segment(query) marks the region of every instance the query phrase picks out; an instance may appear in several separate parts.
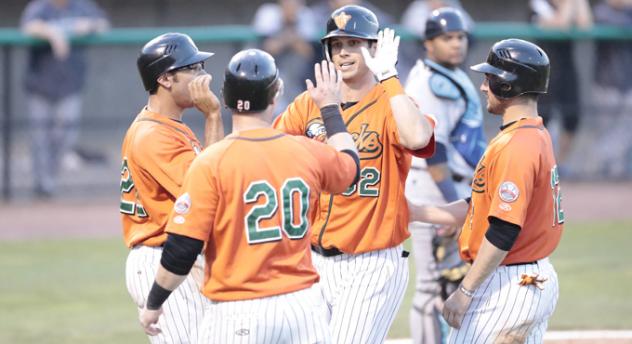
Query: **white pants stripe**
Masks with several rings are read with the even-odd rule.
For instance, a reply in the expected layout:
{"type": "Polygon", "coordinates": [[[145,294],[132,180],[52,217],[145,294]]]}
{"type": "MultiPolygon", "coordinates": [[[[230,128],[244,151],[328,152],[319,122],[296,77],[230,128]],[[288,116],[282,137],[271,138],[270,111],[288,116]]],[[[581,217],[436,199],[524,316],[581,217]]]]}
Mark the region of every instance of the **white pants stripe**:
{"type": "Polygon", "coordinates": [[[498,267],[493,273],[476,291],[469,309],[466,313],[460,329],[452,329],[448,341],[452,343],[542,343],[549,319],[555,308],[559,295],[559,289],[557,275],[548,259],[543,259],[534,264],[530,264],[498,267]],[[547,278],[543,291],[532,285],[524,286],[519,285],[521,274],[531,274],[536,273],[547,278]]]}
{"type": "MultiPolygon", "coordinates": [[[[196,343],[200,324],[204,315],[205,309],[209,307],[210,301],[200,293],[200,288],[204,274],[204,257],[199,256],[191,272],[184,282],[173,292],[163,306],[163,312],[157,325],[163,332],[156,336],[149,336],[149,341],[153,344],[176,343],[196,343]]],[[[147,296],[155,278],[155,274],[159,266],[163,248],[157,247],[137,246],[130,251],[126,264],[126,282],[128,291],[140,312],[146,301],[147,296]]]]}
{"type": "Polygon", "coordinates": [[[319,285],[315,284],[310,288],[290,293],[270,297],[248,300],[220,302],[211,302],[210,307],[203,320],[199,343],[236,344],[273,344],[277,343],[300,344],[331,343],[331,338],[327,323],[326,315],[327,311],[319,285]]]}
{"type": "Polygon", "coordinates": [[[329,312],[329,325],[334,343],[358,343],[367,344],[384,342],[404,295],[409,276],[408,263],[406,258],[402,257],[402,245],[397,247],[355,255],[344,254],[332,257],[325,257],[317,253],[313,253],[313,262],[321,277],[321,283],[329,312]]]}

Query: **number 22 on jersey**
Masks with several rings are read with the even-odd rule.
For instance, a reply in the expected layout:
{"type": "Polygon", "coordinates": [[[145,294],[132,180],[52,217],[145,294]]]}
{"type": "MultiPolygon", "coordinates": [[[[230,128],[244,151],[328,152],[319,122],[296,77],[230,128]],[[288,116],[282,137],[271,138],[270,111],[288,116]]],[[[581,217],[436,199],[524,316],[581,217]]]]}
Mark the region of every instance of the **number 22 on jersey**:
{"type": "Polygon", "coordinates": [[[251,183],[243,195],[243,199],[246,204],[256,203],[262,196],[266,202],[256,205],[245,215],[244,223],[249,244],[254,244],[282,240],[282,233],[290,239],[294,240],[303,239],[309,227],[308,215],[310,194],[309,187],[305,181],[300,178],[290,178],[285,180],[277,195],[277,191],[268,181],[260,180],[251,183]],[[275,216],[281,210],[281,226],[261,227],[260,222],[275,216]],[[281,198],[281,204],[278,203],[281,198]]]}
{"type": "Polygon", "coordinates": [[[121,173],[120,190],[121,194],[120,207],[120,212],[124,214],[131,215],[136,215],[140,217],[147,217],[147,214],[143,206],[139,202],[129,201],[124,199],[124,195],[130,194],[134,187],[134,182],[132,178],[131,173],[129,169],[127,159],[123,159],[123,165],[122,163],[121,173]]]}

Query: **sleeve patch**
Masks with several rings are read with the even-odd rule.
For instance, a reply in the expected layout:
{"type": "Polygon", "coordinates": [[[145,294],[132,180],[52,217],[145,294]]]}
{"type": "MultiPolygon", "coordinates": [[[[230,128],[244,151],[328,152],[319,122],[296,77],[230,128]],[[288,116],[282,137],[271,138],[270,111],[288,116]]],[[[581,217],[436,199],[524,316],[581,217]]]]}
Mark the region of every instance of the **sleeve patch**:
{"type": "Polygon", "coordinates": [[[500,185],[499,190],[499,195],[501,199],[505,202],[509,203],[513,202],[517,200],[520,194],[520,190],[519,189],[515,183],[509,181],[505,181],[500,185]]]}
{"type": "Polygon", "coordinates": [[[174,205],[174,209],[175,213],[182,215],[183,215],[189,212],[191,205],[191,199],[188,193],[185,193],[179,197],[176,201],[174,205]]]}

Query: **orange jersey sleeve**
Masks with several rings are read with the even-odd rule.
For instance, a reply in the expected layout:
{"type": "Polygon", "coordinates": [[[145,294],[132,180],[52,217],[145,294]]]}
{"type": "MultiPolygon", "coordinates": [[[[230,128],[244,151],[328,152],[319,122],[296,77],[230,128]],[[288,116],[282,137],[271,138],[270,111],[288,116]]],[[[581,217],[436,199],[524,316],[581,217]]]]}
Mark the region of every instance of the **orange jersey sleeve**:
{"type": "Polygon", "coordinates": [[[292,135],[302,135],[305,133],[308,120],[309,114],[315,110],[318,110],[315,104],[311,100],[308,93],[305,92],[296,97],[296,98],[293,102],[289,104],[285,111],[274,120],[273,127],[292,135]]]}
{"type": "Polygon", "coordinates": [[[171,120],[163,116],[144,110],[130,127],[124,140],[122,148],[121,197],[120,210],[122,219],[125,244],[130,247],[139,244],[154,246],[161,245],[165,241],[164,229],[174,201],[180,191],[185,172],[200,149],[200,144],[193,133],[185,124],[171,120]]]}
{"type": "Polygon", "coordinates": [[[319,194],[326,188],[341,190],[351,183],[355,174],[353,159],[323,144],[292,136],[273,129],[256,129],[234,134],[206,149],[193,163],[185,178],[182,194],[175,203],[166,231],[206,241],[206,276],[202,292],[212,300],[221,301],[251,299],[281,294],[308,288],[319,279],[312,265],[310,249],[310,234],[319,194]]]}
{"type": "Polygon", "coordinates": [[[351,184],[355,176],[356,170],[356,166],[352,157],[345,153],[339,152],[332,147],[328,145],[315,140],[311,140],[304,137],[295,137],[294,139],[298,141],[308,149],[309,151],[320,164],[321,176],[323,191],[335,194],[345,191],[351,184]],[[333,166],[338,166],[335,168],[330,168],[333,166]]]}
{"type": "Polygon", "coordinates": [[[521,227],[519,236],[502,264],[531,262],[546,257],[551,254],[559,242],[563,228],[564,214],[560,204],[561,198],[559,180],[550,136],[542,124],[541,118],[535,119],[524,119],[503,130],[491,143],[477,167],[475,177],[472,184],[472,200],[459,241],[462,258],[471,261],[475,259],[484,236],[489,226],[489,217],[493,216],[521,227]]]}

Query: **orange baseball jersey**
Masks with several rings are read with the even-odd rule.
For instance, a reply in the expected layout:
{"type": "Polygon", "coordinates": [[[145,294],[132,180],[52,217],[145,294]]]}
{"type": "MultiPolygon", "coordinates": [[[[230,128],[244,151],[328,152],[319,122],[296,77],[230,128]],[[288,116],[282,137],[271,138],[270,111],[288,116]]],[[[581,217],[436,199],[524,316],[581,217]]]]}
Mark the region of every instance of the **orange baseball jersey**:
{"type": "Polygon", "coordinates": [[[492,216],[517,225],[521,227],[519,235],[511,250],[501,264],[525,263],[548,257],[558,245],[563,229],[564,213],[561,207],[561,197],[559,179],[550,135],[543,125],[541,117],[530,119],[522,119],[503,129],[491,142],[478,164],[472,184],[472,199],[459,240],[461,257],[467,261],[473,261],[476,257],[481,244],[489,225],[488,218],[492,216]]]}
{"type": "MultiPolygon", "coordinates": [[[[434,152],[434,134],[431,141],[425,148],[412,152],[400,145],[398,131],[385,87],[400,87],[398,79],[392,78],[383,83],[379,83],[359,102],[343,111],[342,116],[349,132],[354,138],[361,160],[361,171],[360,180],[341,195],[322,194],[319,203],[319,209],[312,234],[312,243],[327,248],[335,247],[346,253],[355,254],[397,246],[410,236],[407,228],[409,216],[404,194],[405,181],[411,164],[411,153],[420,157],[430,157],[434,152]]],[[[275,121],[275,127],[294,135],[302,135],[322,141],[326,139],[326,132],[320,115],[320,111],[306,91],[295,99],[275,121]]]]}
{"type": "Polygon", "coordinates": [[[181,196],[177,200],[166,231],[206,241],[206,277],[202,292],[211,300],[220,301],[253,299],[292,292],[307,288],[319,280],[311,260],[309,234],[318,196],[323,191],[338,193],[344,191],[353,181],[356,171],[355,163],[350,156],[322,143],[300,137],[292,136],[271,128],[265,128],[236,133],[206,149],[193,163],[185,178],[181,196]]]}
{"type": "Polygon", "coordinates": [[[170,211],[180,190],[185,173],[195,157],[201,150],[201,146],[194,133],[183,123],[143,109],[127,131],[122,147],[121,193],[120,210],[122,217],[124,240],[128,248],[136,245],[159,246],[165,242],[166,238],[164,231],[170,211]]]}

